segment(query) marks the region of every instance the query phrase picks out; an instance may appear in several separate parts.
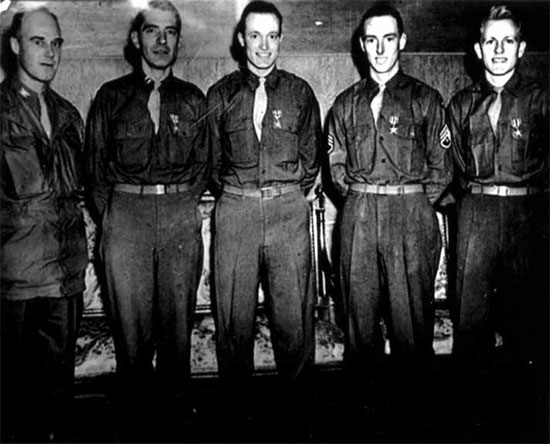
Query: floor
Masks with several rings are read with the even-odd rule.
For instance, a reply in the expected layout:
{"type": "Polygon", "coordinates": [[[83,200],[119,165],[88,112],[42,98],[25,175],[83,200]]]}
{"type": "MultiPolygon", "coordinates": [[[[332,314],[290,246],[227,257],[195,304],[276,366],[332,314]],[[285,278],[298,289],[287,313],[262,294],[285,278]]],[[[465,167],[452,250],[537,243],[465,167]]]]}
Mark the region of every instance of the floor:
{"type": "MultiPolygon", "coordinates": [[[[253,407],[251,416],[240,424],[228,424],[228,414],[219,407],[224,404],[220,398],[215,375],[205,375],[194,377],[192,382],[196,396],[192,415],[175,435],[166,435],[157,430],[127,438],[118,429],[112,394],[114,389],[112,375],[80,380],[77,385],[76,416],[72,424],[72,431],[63,438],[66,442],[90,443],[131,442],[321,442],[412,442],[454,443],[465,442],[523,442],[536,443],[549,441],[548,398],[543,392],[530,397],[520,394],[515,398],[508,391],[506,376],[502,375],[496,380],[484,402],[468,400],[453,389],[457,387],[452,375],[449,355],[437,356],[434,380],[435,393],[431,399],[419,400],[414,422],[395,416],[396,406],[388,405],[373,413],[353,411],[349,408],[349,394],[343,390],[344,377],[340,365],[316,366],[315,388],[311,404],[309,419],[302,421],[304,427],[294,430],[281,423],[268,407],[275,394],[275,375],[271,372],[257,373],[254,378],[255,393],[258,403],[253,407]]],[[[392,381],[381,381],[388,386],[392,381]]]]}

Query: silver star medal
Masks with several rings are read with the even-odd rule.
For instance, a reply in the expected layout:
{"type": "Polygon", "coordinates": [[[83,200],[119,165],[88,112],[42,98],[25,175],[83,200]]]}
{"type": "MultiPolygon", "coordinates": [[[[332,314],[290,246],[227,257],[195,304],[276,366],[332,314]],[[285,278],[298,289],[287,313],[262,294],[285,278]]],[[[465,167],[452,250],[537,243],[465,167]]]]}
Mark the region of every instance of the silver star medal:
{"type": "Polygon", "coordinates": [[[389,121],[391,126],[390,129],[390,134],[397,134],[397,125],[399,122],[399,117],[397,116],[390,116],[389,121]]]}

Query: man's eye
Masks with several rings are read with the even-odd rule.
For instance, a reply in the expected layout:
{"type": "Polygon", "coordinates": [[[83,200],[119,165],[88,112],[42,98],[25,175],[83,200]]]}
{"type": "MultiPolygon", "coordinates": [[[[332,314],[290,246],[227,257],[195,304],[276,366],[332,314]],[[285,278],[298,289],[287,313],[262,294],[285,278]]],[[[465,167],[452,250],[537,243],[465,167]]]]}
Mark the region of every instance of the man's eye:
{"type": "Polygon", "coordinates": [[[144,31],[145,34],[152,35],[156,33],[156,30],[153,28],[146,28],[144,31]]]}
{"type": "Polygon", "coordinates": [[[175,37],[177,36],[177,32],[175,30],[171,29],[170,29],[166,31],[167,35],[172,36],[170,37],[175,37]]]}
{"type": "Polygon", "coordinates": [[[276,40],[280,37],[276,34],[273,34],[268,37],[272,40],[276,40]]]}
{"type": "Polygon", "coordinates": [[[396,38],[393,36],[389,37],[387,37],[387,41],[389,42],[393,42],[396,38]]]}
{"type": "Polygon", "coordinates": [[[371,38],[366,38],[365,41],[367,44],[371,44],[375,43],[375,39],[371,38]]]}
{"type": "Polygon", "coordinates": [[[491,39],[487,40],[483,43],[488,46],[490,45],[492,45],[496,42],[495,41],[494,39],[491,39]]]}
{"type": "Polygon", "coordinates": [[[55,42],[52,42],[53,47],[56,49],[60,49],[62,45],[62,42],[58,41],[53,41],[55,42]]]}

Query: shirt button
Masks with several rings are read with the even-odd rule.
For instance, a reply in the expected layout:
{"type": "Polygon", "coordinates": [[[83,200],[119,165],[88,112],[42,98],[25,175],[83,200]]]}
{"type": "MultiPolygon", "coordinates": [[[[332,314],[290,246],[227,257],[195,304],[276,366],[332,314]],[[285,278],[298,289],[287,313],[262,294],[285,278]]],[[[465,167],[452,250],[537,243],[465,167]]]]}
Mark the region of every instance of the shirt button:
{"type": "Polygon", "coordinates": [[[382,136],[381,137],[380,135],[379,140],[381,143],[384,139],[384,137],[382,136]]]}
{"type": "Polygon", "coordinates": [[[381,161],[381,163],[386,163],[386,159],[384,158],[382,158],[381,161]]]}
{"type": "Polygon", "coordinates": [[[261,174],[265,174],[266,172],[265,168],[264,170],[263,168],[261,171],[261,174]]]}

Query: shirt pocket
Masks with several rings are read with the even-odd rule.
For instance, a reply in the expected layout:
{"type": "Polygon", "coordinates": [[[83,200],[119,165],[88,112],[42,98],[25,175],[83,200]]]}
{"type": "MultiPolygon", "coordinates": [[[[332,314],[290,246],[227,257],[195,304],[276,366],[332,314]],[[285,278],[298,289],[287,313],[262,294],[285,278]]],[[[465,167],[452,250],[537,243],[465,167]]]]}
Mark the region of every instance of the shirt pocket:
{"type": "Polygon", "coordinates": [[[224,129],[228,142],[225,146],[225,153],[233,164],[242,167],[249,167],[257,164],[257,141],[255,132],[253,126],[252,120],[243,116],[236,115],[229,116],[225,122],[224,129]]]}
{"type": "Polygon", "coordinates": [[[374,165],[374,147],[373,130],[369,124],[358,124],[353,127],[353,143],[350,144],[350,151],[348,154],[348,163],[352,172],[360,171],[368,174],[368,173],[372,172],[374,165]]]}
{"type": "Polygon", "coordinates": [[[136,119],[133,121],[128,121],[124,120],[116,123],[114,129],[115,150],[116,154],[116,161],[119,165],[130,166],[142,166],[148,164],[150,155],[149,150],[149,146],[151,126],[146,124],[142,120],[136,119]]]}
{"type": "MultiPolygon", "coordinates": [[[[7,183],[10,176],[13,187],[14,198],[26,198],[38,195],[48,191],[49,188],[46,179],[43,166],[41,163],[37,153],[37,140],[32,134],[21,134],[8,137],[2,137],[2,142],[4,153],[5,165],[2,169],[6,168],[6,171],[2,171],[3,179],[2,183],[7,183]]],[[[10,193],[7,189],[5,193],[10,193]]]]}
{"type": "Polygon", "coordinates": [[[169,151],[165,154],[171,166],[182,167],[186,165],[189,161],[189,157],[191,152],[194,147],[195,140],[198,135],[199,129],[197,123],[190,119],[185,120],[180,120],[175,124],[172,120],[170,123],[170,128],[167,143],[161,144],[161,148],[169,151]]]}
{"type": "MultiPolygon", "coordinates": [[[[424,133],[422,126],[410,120],[403,120],[394,126],[395,130],[396,158],[398,165],[406,172],[411,175],[417,176],[423,173],[426,163],[426,153],[424,133]]],[[[390,126],[390,135],[392,130],[390,126]]]]}
{"type": "Polygon", "coordinates": [[[526,174],[535,170],[544,162],[542,142],[539,137],[539,132],[529,124],[522,123],[517,129],[510,128],[511,134],[511,159],[512,173],[520,175],[526,174]]]}
{"type": "Polygon", "coordinates": [[[271,124],[274,135],[274,139],[275,143],[273,147],[275,161],[285,163],[294,163],[298,162],[299,154],[299,121],[300,117],[298,112],[293,112],[276,110],[272,110],[271,115],[268,114],[264,119],[271,119],[271,124]]]}
{"type": "Polygon", "coordinates": [[[467,174],[473,177],[480,178],[486,178],[493,174],[494,170],[494,159],[493,144],[485,141],[483,142],[471,144],[470,157],[467,161],[466,170],[467,174]]]}

